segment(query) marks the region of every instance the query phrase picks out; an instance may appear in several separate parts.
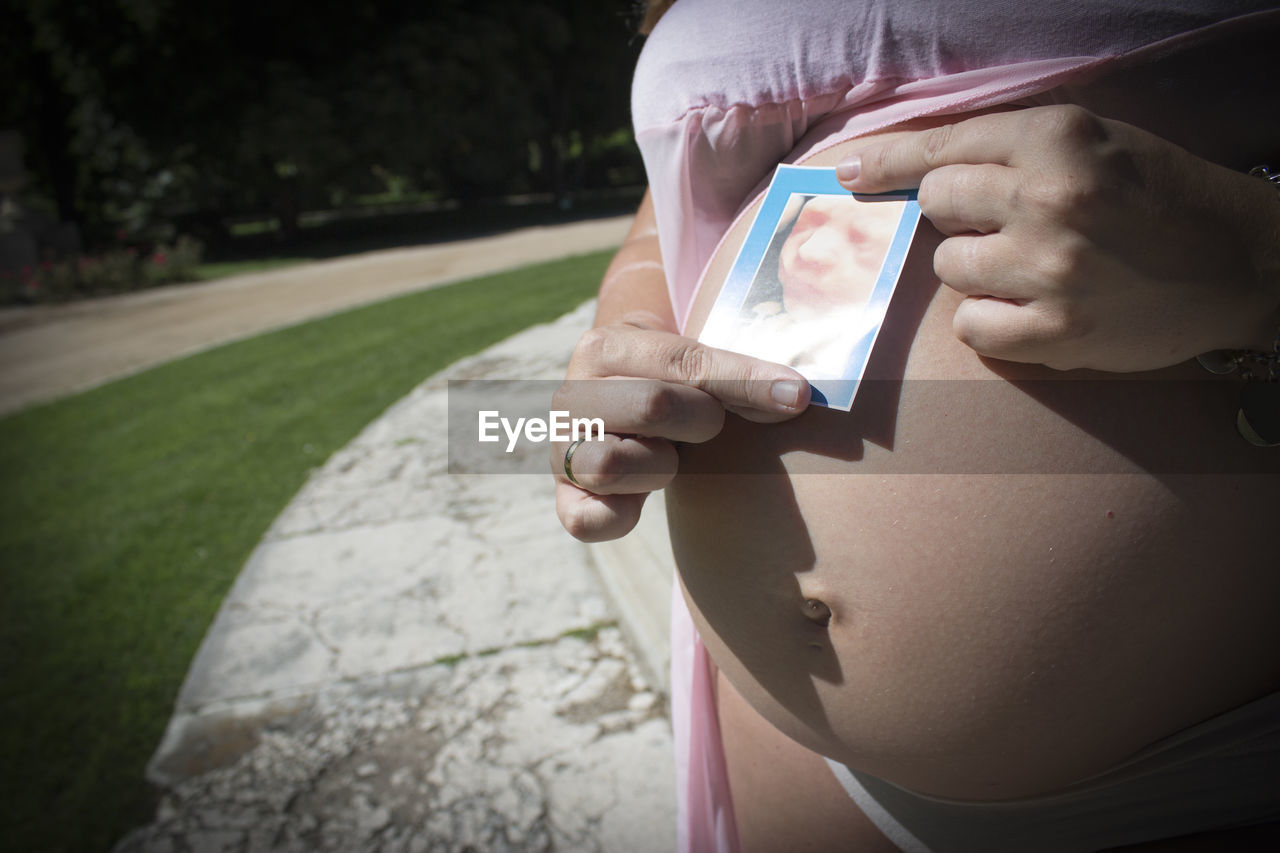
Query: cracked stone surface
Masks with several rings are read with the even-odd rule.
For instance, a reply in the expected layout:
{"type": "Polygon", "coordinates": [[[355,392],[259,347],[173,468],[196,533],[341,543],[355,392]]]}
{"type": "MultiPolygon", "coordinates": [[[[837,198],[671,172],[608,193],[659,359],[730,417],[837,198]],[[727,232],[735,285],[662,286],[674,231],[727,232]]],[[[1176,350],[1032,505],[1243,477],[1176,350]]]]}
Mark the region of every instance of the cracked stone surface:
{"type": "Polygon", "coordinates": [[[665,698],[647,682],[621,632],[584,548],[562,532],[554,518],[550,477],[449,475],[443,438],[448,378],[555,378],[594,308],[590,304],[552,324],[531,329],[428,380],[321,467],[272,527],[241,573],[192,665],[165,738],[147,771],[162,793],[154,822],[123,838],[116,851],[454,851],[671,850],[674,844],[674,769],[665,698]]]}

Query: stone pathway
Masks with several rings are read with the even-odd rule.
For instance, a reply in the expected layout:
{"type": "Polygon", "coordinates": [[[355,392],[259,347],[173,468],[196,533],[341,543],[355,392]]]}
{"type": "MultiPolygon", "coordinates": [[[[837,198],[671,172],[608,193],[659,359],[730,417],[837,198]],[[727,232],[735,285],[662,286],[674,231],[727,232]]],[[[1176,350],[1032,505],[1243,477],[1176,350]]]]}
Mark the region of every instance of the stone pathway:
{"type": "Polygon", "coordinates": [[[544,475],[449,475],[445,449],[446,378],[553,378],[561,376],[572,344],[590,322],[591,304],[552,324],[528,330],[426,381],[318,470],[269,532],[239,577],[194,661],[168,732],[148,771],[164,794],[154,822],[123,839],[116,851],[613,851],[667,851],[674,846],[674,768],[665,701],[626,642],[586,549],[560,530],[552,510],[552,480],[544,475]]]}

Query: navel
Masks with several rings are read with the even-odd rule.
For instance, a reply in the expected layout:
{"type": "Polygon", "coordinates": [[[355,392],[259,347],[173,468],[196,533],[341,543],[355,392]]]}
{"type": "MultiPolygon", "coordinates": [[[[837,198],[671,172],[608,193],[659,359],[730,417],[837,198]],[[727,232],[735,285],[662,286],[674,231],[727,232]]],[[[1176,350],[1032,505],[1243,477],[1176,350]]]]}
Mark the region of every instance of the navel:
{"type": "Polygon", "coordinates": [[[832,614],[830,608],[823,602],[819,600],[810,598],[805,600],[803,607],[803,611],[806,618],[817,625],[825,628],[829,625],[832,614]]]}

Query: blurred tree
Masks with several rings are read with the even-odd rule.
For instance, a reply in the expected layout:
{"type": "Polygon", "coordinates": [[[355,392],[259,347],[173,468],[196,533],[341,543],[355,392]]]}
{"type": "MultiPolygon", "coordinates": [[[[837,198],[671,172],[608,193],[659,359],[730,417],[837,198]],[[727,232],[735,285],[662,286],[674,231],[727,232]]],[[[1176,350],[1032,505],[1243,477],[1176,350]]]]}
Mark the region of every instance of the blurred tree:
{"type": "Polygon", "coordinates": [[[87,53],[78,47],[83,42],[112,45],[125,21],[118,15],[99,15],[95,7],[41,0],[4,0],[4,44],[0,46],[0,74],[6,82],[6,98],[0,100],[0,126],[17,129],[24,136],[27,165],[37,184],[52,198],[60,218],[100,231],[127,216],[127,209],[158,193],[157,173],[141,139],[111,113],[106,95],[108,72],[119,63],[116,52],[87,53]]]}
{"type": "Polygon", "coordinates": [[[614,172],[590,164],[613,157],[637,176],[635,150],[625,143],[629,119],[629,78],[639,46],[628,19],[630,0],[487,0],[402,4],[364,0],[325,2],[229,0],[220,4],[192,4],[163,0],[130,0],[89,4],[66,0],[0,0],[15,10],[14,49],[1,51],[0,74],[23,81],[0,115],[0,126],[20,127],[33,154],[28,166],[56,201],[61,214],[101,230],[122,226],[135,231],[179,215],[213,230],[230,213],[271,211],[289,233],[305,209],[328,206],[332,199],[381,190],[388,175],[401,177],[409,188],[461,198],[550,190],[562,199],[588,181],[606,182],[614,172]]]}
{"type": "Polygon", "coordinates": [[[530,14],[545,13],[544,31],[525,45],[532,54],[526,62],[539,75],[533,95],[537,99],[536,113],[541,122],[538,143],[544,163],[544,175],[558,199],[583,184],[591,154],[608,149],[606,143],[618,130],[630,131],[630,80],[639,45],[625,10],[590,0],[566,0],[551,7],[525,6],[530,14]]]}

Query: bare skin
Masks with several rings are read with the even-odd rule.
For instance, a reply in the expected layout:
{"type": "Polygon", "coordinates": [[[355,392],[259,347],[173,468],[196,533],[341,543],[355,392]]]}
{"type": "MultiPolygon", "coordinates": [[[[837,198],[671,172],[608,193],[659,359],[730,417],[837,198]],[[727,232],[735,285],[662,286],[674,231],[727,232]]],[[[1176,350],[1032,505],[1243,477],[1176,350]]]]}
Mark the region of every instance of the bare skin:
{"type": "MultiPolygon", "coordinates": [[[[694,619],[721,671],[754,709],[793,740],[768,741],[732,699],[721,710],[736,808],[787,824],[787,810],[765,807],[779,793],[761,789],[749,768],[766,764],[803,775],[817,751],[917,791],[964,799],[999,799],[1044,793],[1110,766],[1155,740],[1280,688],[1274,553],[1266,520],[1278,479],[1275,461],[1257,456],[1260,476],[1162,475],[1143,472],[1095,474],[894,474],[894,457],[938,446],[966,456],[971,471],[995,470],[994,457],[1012,452],[1061,453],[1107,470],[1124,471],[1124,448],[1109,446],[1107,427],[1079,428],[1089,417],[1026,394],[970,397],[963,382],[946,383],[956,395],[915,394],[907,381],[895,406],[872,399],[848,416],[818,410],[770,431],[735,421],[711,444],[685,448],[667,499],[678,560],[694,619]],[[750,453],[778,457],[777,474],[752,478],[696,475],[702,458],[750,453]],[[820,629],[805,611],[810,600],[823,601],[832,616],[820,629]],[[955,441],[957,436],[1005,435],[1000,441],[955,441]],[[1025,416],[1022,435],[1007,436],[1007,424],[1025,416]],[[876,422],[891,411],[892,426],[876,422]]],[[[911,379],[1052,379],[1064,376],[1040,367],[985,361],[954,338],[950,322],[963,295],[941,286],[918,260],[902,286],[916,296],[896,305],[899,322],[915,313],[919,325],[892,329],[880,350],[902,360],[881,358],[872,368],[911,379]]],[[[1166,431],[1178,442],[1226,461],[1250,450],[1229,427],[1229,407],[1217,419],[1188,418],[1166,431]]],[[[840,790],[833,778],[816,772],[804,797],[817,806],[840,790]]],[[[1116,419],[1139,421],[1154,414],[1135,401],[1116,419]]],[[[1201,378],[1192,365],[1162,371],[1164,377],[1201,378]]],[[[695,330],[715,289],[699,296],[692,323],[695,330]]],[[[784,826],[759,827],[759,839],[773,838],[784,826]]],[[[748,851],[756,831],[740,819],[748,851]]],[[[839,158],[849,147],[826,152],[818,163],[839,158]]],[[[721,254],[732,260],[732,239],[721,254]]]]}
{"type": "MultiPolygon", "coordinates": [[[[1186,397],[1154,395],[1148,382],[1100,402],[1063,397],[1063,375],[1042,367],[984,360],[954,335],[952,322],[966,294],[938,283],[931,246],[922,244],[909,265],[867,375],[885,381],[865,387],[851,415],[770,402],[760,389],[788,378],[785,369],[708,350],[674,335],[668,310],[629,311],[636,302],[658,302],[656,281],[639,282],[628,297],[601,295],[601,331],[576,353],[570,377],[644,376],[700,394],[666,391],[662,404],[615,420],[618,443],[575,458],[578,487],[558,476],[558,507],[567,528],[581,538],[611,538],[629,529],[647,492],[667,484],[673,539],[691,612],[717,664],[742,701],[721,703],[722,720],[742,838],[750,851],[831,815],[839,785],[812,760],[819,752],[916,791],[963,799],[1001,799],[1047,792],[1103,769],[1166,735],[1280,688],[1279,605],[1267,521],[1280,475],[1276,460],[1244,445],[1231,427],[1234,384],[1167,384],[1186,397]],[[774,767],[813,810],[777,808],[777,795],[750,768],[774,767]],[[728,459],[756,476],[714,477],[728,459]],[[736,378],[728,392],[705,381],[712,376],[736,378]],[[781,740],[761,736],[760,719],[782,734],[781,740]]],[[[825,151],[809,163],[832,165],[869,145],[907,137],[887,134],[825,151]]],[[[1158,373],[1163,379],[1200,378],[1195,366],[1181,365],[1158,373]]],[[[689,333],[695,334],[715,287],[700,293],[689,333]]],[[[571,388],[559,405],[574,411],[591,401],[571,388]]],[[[848,799],[851,832],[867,825],[848,799]]],[[[732,237],[719,253],[720,273],[732,258],[732,237]]]]}
{"type": "Polygon", "coordinates": [[[896,853],[897,849],[874,825],[850,799],[820,755],[796,743],[761,717],[721,674],[718,680],[716,697],[739,838],[745,853],[772,853],[777,850],[803,853],[848,850],[860,853],[896,853]]]}
{"type": "MultiPolygon", "coordinates": [[[[854,853],[896,853],[897,849],[853,803],[827,767],[824,758],[786,737],[754,711],[722,675],[718,677],[716,698],[740,841],[746,853],[777,853],[843,851],[854,853]]],[[[1280,824],[1266,824],[1231,830],[1217,831],[1112,848],[1110,853],[1245,853],[1274,848],[1280,843],[1280,824]]]]}

